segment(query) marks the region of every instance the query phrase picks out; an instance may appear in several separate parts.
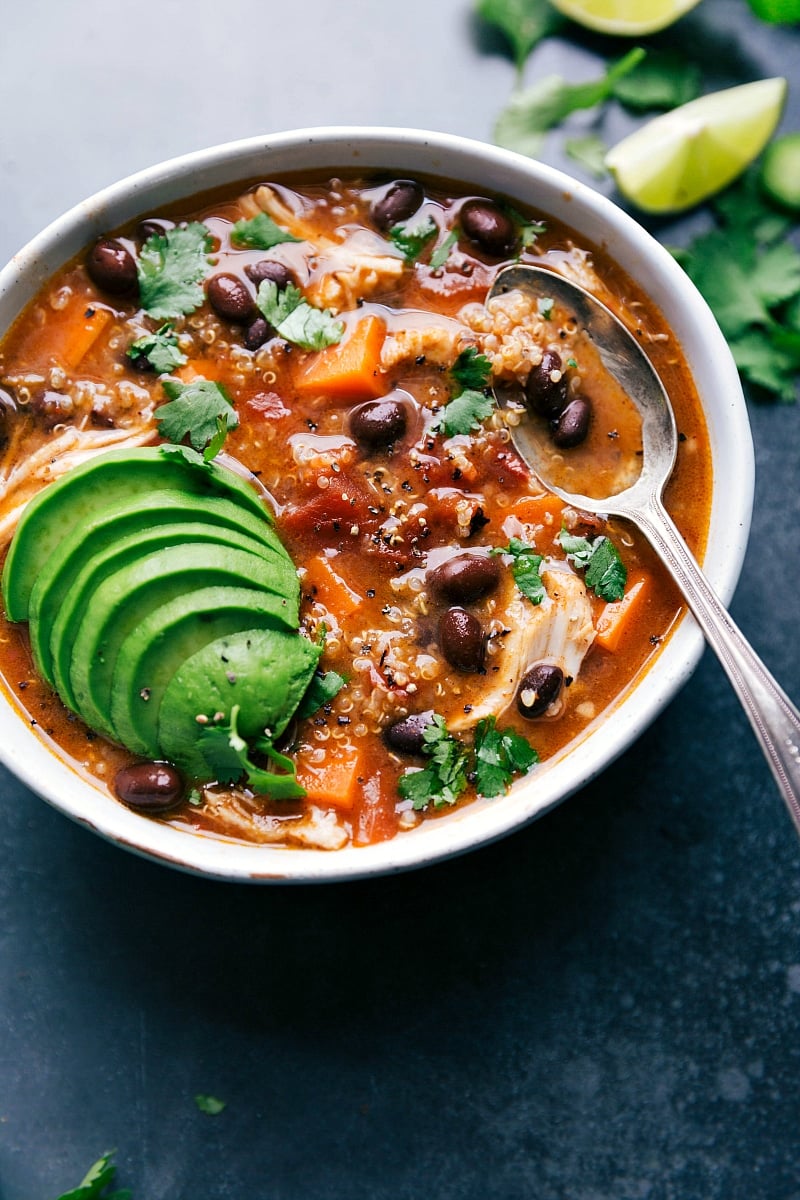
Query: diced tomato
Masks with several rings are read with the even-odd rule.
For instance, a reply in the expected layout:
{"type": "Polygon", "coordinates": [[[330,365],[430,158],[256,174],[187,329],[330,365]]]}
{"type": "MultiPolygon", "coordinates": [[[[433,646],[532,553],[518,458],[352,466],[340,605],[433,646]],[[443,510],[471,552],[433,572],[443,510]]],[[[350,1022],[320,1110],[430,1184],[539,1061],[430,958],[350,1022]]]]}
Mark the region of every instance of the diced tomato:
{"type": "Polygon", "coordinates": [[[342,472],[332,472],[327,476],[328,484],[324,489],[317,486],[316,493],[303,504],[287,507],[280,519],[280,525],[288,534],[298,537],[311,535],[329,538],[333,535],[352,536],[375,530],[380,524],[383,516],[370,495],[361,484],[342,472]],[[357,526],[356,534],[351,532],[357,526]]]}

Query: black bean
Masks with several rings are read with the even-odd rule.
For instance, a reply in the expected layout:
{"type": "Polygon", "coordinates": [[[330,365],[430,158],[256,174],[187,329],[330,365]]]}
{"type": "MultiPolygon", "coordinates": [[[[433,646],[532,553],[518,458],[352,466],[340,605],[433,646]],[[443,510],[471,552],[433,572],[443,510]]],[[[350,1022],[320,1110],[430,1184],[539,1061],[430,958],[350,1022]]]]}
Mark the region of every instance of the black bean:
{"type": "Polygon", "coordinates": [[[270,339],[272,332],[271,327],[263,316],[259,316],[248,326],[244,333],[244,343],[247,348],[254,351],[258,349],[270,339]]]}
{"type": "Polygon", "coordinates": [[[281,290],[291,283],[296,283],[296,279],[293,273],[283,264],[277,261],[269,259],[264,259],[255,263],[245,266],[245,273],[252,282],[258,287],[262,281],[273,281],[281,290]]]}
{"type": "Polygon", "coordinates": [[[132,255],[122,243],[115,239],[103,238],[97,241],[89,253],[86,264],[89,276],[98,288],[112,295],[132,295],[138,291],[138,280],[136,263],[132,255]]]}
{"type": "Polygon", "coordinates": [[[552,425],[551,434],[553,442],[560,448],[572,448],[583,442],[587,437],[591,420],[591,403],[586,397],[577,396],[567,405],[552,425]]]}
{"type": "Polygon", "coordinates": [[[384,740],[389,748],[399,753],[414,755],[419,755],[423,753],[423,736],[425,728],[433,721],[433,709],[424,712],[412,714],[385,729],[383,735],[384,740]]]}
{"type": "Polygon", "coordinates": [[[392,183],[380,198],[372,204],[372,218],[377,227],[383,230],[387,230],[411,217],[419,208],[424,198],[423,188],[416,181],[401,179],[392,183]]]}
{"type": "Polygon", "coordinates": [[[139,223],[137,232],[140,238],[145,241],[154,236],[163,236],[170,230],[174,228],[174,222],[165,219],[155,218],[146,218],[139,223]]]}
{"type": "Polygon", "coordinates": [[[144,813],[157,814],[164,812],[176,806],[182,799],[184,792],[184,782],[177,769],[168,763],[147,761],[137,763],[121,769],[117,774],[115,780],[115,789],[120,799],[130,807],[144,813]]]}
{"type": "Polygon", "coordinates": [[[370,401],[360,405],[350,413],[349,424],[351,433],[356,440],[370,447],[383,447],[393,444],[405,435],[408,425],[408,413],[407,406],[399,400],[388,398],[370,401]]]}
{"type": "Polygon", "coordinates": [[[439,622],[439,642],[444,656],[451,665],[463,671],[478,672],[483,669],[486,641],[481,623],[474,615],[459,607],[450,607],[439,622]]]}
{"type": "Polygon", "coordinates": [[[517,707],[522,716],[531,719],[541,716],[558,697],[564,682],[563,670],[554,664],[539,663],[528,670],[522,680],[517,695],[517,707]]]}
{"type": "Polygon", "coordinates": [[[496,588],[501,576],[501,568],[497,558],[484,555],[465,553],[449,559],[427,574],[427,584],[440,597],[448,601],[463,604],[471,603],[487,595],[496,588]]]}
{"type": "Polygon", "coordinates": [[[546,350],[539,365],[532,368],[526,381],[525,392],[526,404],[537,414],[550,418],[557,417],[563,410],[567,401],[567,383],[561,358],[556,351],[546,350]]]}
{"type": "Polygon", "coordinates": [[[240,277],[229,273],[219,273],[210,278],[207,285],[207,297],[212,308],[222,318],[235,323],[249,323],[256,313],[254,300],[248,288],[240,277]]]}
{"type": "Polygon", "coordinates": [[[512,253],[516,248],[518,239],[516,229],[512,220],[494,201],[486,199],[472,199],[462,205],[459,214],[460,225],[464,235],[482,251],[491,257],[500,258],[512,253]]]}

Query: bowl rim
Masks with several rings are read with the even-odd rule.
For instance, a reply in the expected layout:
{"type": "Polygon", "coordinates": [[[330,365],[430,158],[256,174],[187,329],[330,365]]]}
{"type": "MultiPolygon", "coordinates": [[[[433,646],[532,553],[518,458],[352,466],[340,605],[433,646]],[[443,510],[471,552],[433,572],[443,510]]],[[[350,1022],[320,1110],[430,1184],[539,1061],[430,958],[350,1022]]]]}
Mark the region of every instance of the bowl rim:
{"type": "MultiPolygon", "coordinates": [[[[322,126],[232,141],[171,158],[112,183],[63,213],[18,251],[0,273],[0,334],[4,332],[50,275],[96,236],[144,213],[148,205],[187,200],[213,187],[305,170],[412,170],[511,196],[525,188],[546,193],[567,206],[566,223],[580,230],[576,215],[597,225],[597,232],[580,231],[602,245],[636,279],[663,312],[689,360],[706,414],[713,453],[712,509],[704,569],[723,602],[729,603],[740,573],[749,534],[754,488],[754,454],[745,400],[733,358],[709,307],[671,254],[636,221],[605,196],[553,167],[480,141],[446,133],[402,127],[322,126]],[[271,169],[270,156],[289,163],[271,169]],[[263,159],[263,172],[245,167],[263,159]]],[[[29,788],[70,818],[138,855],[200,875],[230,881],[296,883],[338,881],[387,874],[431,864],[490,843],[526,825],[584,786],[632,744],[691,676],[705,645],[694,619],[684,615],[651,666],[577,742],[522,781],[502,800],[473,802],[385,842],[328,852],[242,843],[181,829],[134,813],[56,755],[42,735],[33,732],[12,695],[0,688],[0,760],[29,788]]],[[[525,197],[524,202],[535,208],[539,200],[525,197]]]]}

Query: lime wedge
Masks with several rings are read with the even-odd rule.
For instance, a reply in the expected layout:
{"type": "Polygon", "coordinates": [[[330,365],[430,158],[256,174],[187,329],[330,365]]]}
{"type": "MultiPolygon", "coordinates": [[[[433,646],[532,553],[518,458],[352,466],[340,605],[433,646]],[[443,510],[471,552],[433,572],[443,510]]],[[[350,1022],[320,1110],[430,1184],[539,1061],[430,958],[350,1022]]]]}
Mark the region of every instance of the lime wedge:
{"type": "Polygon", "coordinates": [[[550,0],[554,7],[564,15],[587,28],[606,34],[622,36],[635,36],[647,34],[666,28],[696,6],[699,0],[550,0]]]}
{"type": "Polygon", "coordinates": [[[621,193],[640,208],[653,213],[679,212],[696,204],[727,186],[760,154],[780,120],[787,92],[787,80],[777,77],[739,86],[703,96],[649,122],[610,150],[605,161],[621,193]]]}

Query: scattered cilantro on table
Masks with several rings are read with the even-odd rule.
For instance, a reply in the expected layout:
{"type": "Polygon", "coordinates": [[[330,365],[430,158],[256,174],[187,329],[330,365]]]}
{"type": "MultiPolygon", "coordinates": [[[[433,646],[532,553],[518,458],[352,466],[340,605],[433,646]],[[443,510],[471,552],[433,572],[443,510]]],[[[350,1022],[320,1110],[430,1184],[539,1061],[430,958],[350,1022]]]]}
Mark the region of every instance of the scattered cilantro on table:
{"type": "Polygon", "coordinates": [[[157,408],[154,413],[161,437],[178,445],[188,435],[191,446],[197,451],[210,450],[207,461],[221,449],[225,434],[238,426],[238,419],[230,396],[222,385],[199,377],[186,385],[175,379],[163,379],[162,386],[169,399],[168,403],[157,408]],[[221,426],[224,422],[224,433],[221,426]]]}
{"type": "Polygon", "coordinates": [[[259,287],[256,302],[261,313],[283,339],[306,350],[317,350],[339,342],[344,332],[344,322],[336,320],[329,311],[316,308],[308,303],[299,289],[291,283],[281,290],[274,281],[264,280],[259,287]]]}
{"type": "Polygon", "coordinates": [[[113,1184],[116,1173],[116,1167],[113,1163],[114,1150],[105,1154],[93,1164],[79,1185],[75,1188],[61,1195],[57,1200],[130,1200],[132,1194],[129,1189],[121,1189],[113,1191],[106,1190],[113,1184]]]}
{"type": "Polygon", "coordinates": [[[700,71],[697,65],[681,54],[648,49],[646,55],[631,72],[615,79],[612,85],[612,96],[630,110],[637,113],[658,110],[669,110],[697,98],[700,93],[700,71]]]}
{"type": "Polygon", "coordinates": [[[571,534],[563,527],[557,539],[569,559],[577,568],[585,570],[584,580],[587,587],[592,589],[600,598],[609,602],[614,602],[622,599],[627,579],[627,571],[616,547],[607,536],[601,535],[592,540],[571,534]]]}
{"type": "Polygon", "coordinates": [[[165,323],[156,332],[145,335],[133,342],[126,353],[136,366],[136,359],[146,359],[152,369],[158,374],[168,373],[187,362],[187,356],[179,350],[177,336],[169,323],[165,323]]]}
{"type": "Polygon", "coordinates": [[[194,1096],[195,1104],[199,1111],[207,1115],[214,1116],[218,1115],[223,1112],[227,1106],[226,1102],[208,1094],[199,1093],[194,1096]]]}
{"type": "Polygon", "coordinates": [[[204,297],[202,283],[208,271],[208,257],[212,244],[211,235],[205,225],[195,222],[149,237],[139,253],[137,268],[141,305],[153,319],[164,320],[191,313],[202,304],[204,297]]]}
{"type": "Polygon", "coordinates": [[[519,74],[533,48],[545,37],[555,32],[563,23],[563,17],[545,0],[477,0],[476,11],[483,20],[499,29],[509,41],[519,74]]]}
{"type": "Polygon", "coordinates": [[[389,230],[389,236],[393,244],[403,255],[407,263],[413,263],[420,255],[428,243],[438,232],[438,228],[431,216],[427,215],[415,224],[407,222],[395,225],[389,230]]]}
{"type": "Polygon", "coordinates": [[[497,730],[495,716],[479,720],[476,727],[474,747],[476,792],[483,797],[492,798],[506,792],[515,774],[526,774],[539,760],[538,753],[523,736],[510,729],[497,730]]]}
{"type": "Polygon", "coordinates": [[[490,360],[473,347],[469,347],[460,353],[449,372],[459,390],[444,407],[439,419],[432,428],[432,432],[442,432],[448,437],[467,434],[471,431],[480,428],[481,423],[491,415],[495,408],[494,398],[486,391],[492,372],[490,360]]]}
{"type": "Polygon", "coordinates": [[[233,705],[229,721],[219,721],[204,727],[198,739],[198,747],[218,783],[231,784],[245,777],[248,786],[256,792],[276,800],[299,798],[306,795],[305,789],[297,782],[294,763],[291,758],[277,751],[267,736],[258,736],[251,739],[249,744],[238,732],[239,705],[233,705]],[[278,767],[280,774],[260,766],[252,760],[252,753],[261,754],[278,767]]]}
{"type": "Polygon", "coordinates": [[[564,146],[566,154],[581,166],[590,174],[599,179],[606,177],[605,157],[607,152],[607,146],[599,135],[594,133],[590,133],[582,136],[567,139],[564,146]]]}
{"type": "Polygon", "coordinates": [[[518,588],[534,605],[539,605],[547,594],[540,572],[544,558],[533,548],[517,537],[513,537],[505,548],[495,548],[489,552],[493,555],[508,555],[512,557],[511,571],[518,588]]]}
{"type": "Polygon", "coordinates": [[[268,214],[262,212],[249,219],[241,219],[233,225],[230,236],[231,243],[238,248],[269,250],[275,246],[284,243],[296,243],[303,240],[280,228],[268,214]]]}

